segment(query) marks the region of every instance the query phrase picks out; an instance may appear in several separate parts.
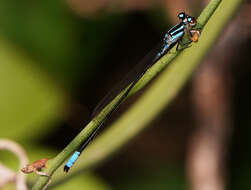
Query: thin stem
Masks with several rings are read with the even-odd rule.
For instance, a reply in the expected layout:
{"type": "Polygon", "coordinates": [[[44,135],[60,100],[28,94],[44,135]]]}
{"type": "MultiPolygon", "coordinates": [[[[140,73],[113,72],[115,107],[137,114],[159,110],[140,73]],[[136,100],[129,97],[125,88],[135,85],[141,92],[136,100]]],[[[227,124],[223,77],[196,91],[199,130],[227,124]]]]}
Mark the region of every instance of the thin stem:
{"type": "MultiPolygon", "coordinates": [[[[71,173],[68,177],[81,169],[85,169],[93,166],[105,159],[137,134],[170,103],[181,88],[183,86],[199,63],[209,50],[227,23],[235,12],[242,0],[223,1],[220,10],[217,10],[217,16],[213,14],[221,2],[221,0],[211,0],[207,7],[202,12],[198,19],[199,24],[199,28],[204,30],[205,36],[202,35],[199,43],[187,49],[175,60],[175,64],[171,64],[158,78],[156,82],[151,87],[134,105],[99,138],[96,139],[85,151],[83,155],[84,159],[78,161],[75,167],[71,169],[71,173]],[[210,23],[204,28],[209,19],[213,15],[214,19],[214,23],[210,23]]],[[[102,122],[125,91],[122,91],[119,95],[96,116],[66,148],[53,159],[50,162],[48,168],[45,172],[50,175],[52,175],[72,153],[98,126],[102,122]]],[[[175,52],[175,47],[170,51],[173,53],[169,53],[163,57],[155,64],[151,67],[137,84],[130,94],[134,93],[143,87],[147,83],[175,58],[181,53],[179,52],[175,52]]],[[[32,189],[35,190],[40,190],[46,184],[48,179],[41,176],[32,189]]],[[[63,169],[60,168],[56,182],[66,178],[62,173],[63,169]]]]}

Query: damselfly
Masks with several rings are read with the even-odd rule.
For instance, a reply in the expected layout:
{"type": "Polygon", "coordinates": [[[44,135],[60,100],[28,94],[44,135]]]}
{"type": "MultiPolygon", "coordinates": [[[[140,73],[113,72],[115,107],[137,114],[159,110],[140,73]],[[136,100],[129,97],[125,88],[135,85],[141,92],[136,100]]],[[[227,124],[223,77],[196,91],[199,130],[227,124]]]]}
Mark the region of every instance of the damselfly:
{"type": "MultiPolygon", "coordinates": [[[[122,89],[129,86],[117,102],[113,109],[109,113],[106,117],[106,120],[128,95],[131,90],[142,77],[149,68],[155,63],[175,45],[178,43],[176,50],[178,50],[178,46],[184,35],[187,33],[190,35],[190,41],[197,42],[200,32],[197,30],[192,30],[192,27],[196,25],[196,19],[190,16],[183,12],[178,14],[178,18],[182,21],[174,26],[166,33],[157,50],[157,52],[152,52],[143,59],[140,65],[144,64],[145,66],[144,70],[138,73],[134,79],[129,82],[130,85],[128,86],[128,81],[120,86],[122,89]],[[149,57],[153,57],[150,60],[149,57]]],[[[104,122],[102,122],[88,138],[74,153],[70,158],[64,167],[64,172],[68,172],[69,170],[77,160],[81,153],[96,135],[104,122]]],[[[97,106],[94,111],[94,116],[98,114],[117,94],[108,94],[97,106]]]]}

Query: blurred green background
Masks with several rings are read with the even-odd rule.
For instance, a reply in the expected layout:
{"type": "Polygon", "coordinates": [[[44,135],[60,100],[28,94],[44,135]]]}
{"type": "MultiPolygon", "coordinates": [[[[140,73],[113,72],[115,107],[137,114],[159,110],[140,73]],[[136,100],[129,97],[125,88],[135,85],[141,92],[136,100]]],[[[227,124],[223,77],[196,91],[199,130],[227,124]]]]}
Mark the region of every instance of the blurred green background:
{"type": "MultiPolygon", "coordinates": [[[[177,22],[176,15],[181,10],[189,10],[193,15],[197,15],[205,5],[200,1],[168,1],[95,1],[91,2],[71,0],[65,1],[32,1],[28,0],[22,1],[13,0],[11,1],[0,1],[0,138],[12,139],[22,145],[27,152],[31,161],[44,157],[52,158],[67,145],[89,120],[91,112],[97,103],[125,73],[131,69],[137,61],[157,43],[167,29],[177,22]]],[[[69,180],[64,187],[58,185],[57,189],[118,189],[122,190],[135,189],[188,189],[188,182],[185,165],[187,144],[194,128],[194,123],[190,97],[191,81],[180,94],[166,112],[155,121],[152,126],[111,159],[88,174],[82,174],[69,180]]],[[[245,40],[238,40],[238,49],[235,57],[239,57],[238,64],[231,64],[231,77],[233,88],[231,96],[232,114],[231,122],[234,128],[227,154],[227,189],[251,189],[250,177],[251,163],[250,165],[251,154],[248,148],[251,144],[249,139],[250,129],[250,83],[251,78],[249,74],[251,69],[248,53],[250,49],[250,23],[246,22],[245,40]]],[[[13,155],[0,150],[0,161],[16,169],[17,161],[13,155]]],[[[250,5],[247,1],[240,11],[245,13],[250,9],[250,5]]],[[[122,110],[127,106],[122,106],[122,110]]]]}

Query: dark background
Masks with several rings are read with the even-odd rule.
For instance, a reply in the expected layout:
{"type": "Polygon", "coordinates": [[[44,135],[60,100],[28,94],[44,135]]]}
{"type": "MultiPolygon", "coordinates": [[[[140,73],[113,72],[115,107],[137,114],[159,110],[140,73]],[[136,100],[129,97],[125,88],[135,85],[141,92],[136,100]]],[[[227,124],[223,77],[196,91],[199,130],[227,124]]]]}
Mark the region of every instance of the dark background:
{"type": "MultiPolygon", "coordinates": [[[[88,123],[93,109],[106,93],[149,51],[163,36],[167,29],[177,22],[176,14],[181,11],[185,10],[196,17],[206,4],[199,1],[173,0],[159,1],[101,1],[97,0],[92,2],[72,0],[64,1],[44,1],[34,2],[29,0],[21,1],[0,1],[0,137],[11,139],[23,145],[31,160],[50,155],[55,155],[67,145],[81,130],[84,125],[88,123]]],[[[225,189],[251,189],[250,174],[251,166],[250,162],[251,156],[249,149],[251,145],[250,136],[251,115],[250,86],[251,78],[249,74],[251,70],[249,54],[251,46],[250,42],[251,8],[249,3],[245,2],[241,7],[233,20],[224,31],[217,43],[194,74],[192,78],[171,104],[148,128],[108,161],[95,169],[91,174],[92,184],[88,189],[188,189],[196,189],[196,184],[206,179],[214,181],[211,185],[212,189],[216,189],[222,178],[225,189]],[[217,151],[210,154],[214,158],[220,158],[216,165],[216,173],[207,177],[198,175],[192,166],[194,155],[198,145],[203,145],[205,139],[209,140],[209,145],[212,141],[217,151]]],[[[127,101],[112,118],[109,123],[113,120],[140,96],[141,91],[127,101]]],[[[8,153],[0,151],[3,163],[8,163],[8,153]]],[[[79,178],[83,190],[86,182],[79,178]]]]}

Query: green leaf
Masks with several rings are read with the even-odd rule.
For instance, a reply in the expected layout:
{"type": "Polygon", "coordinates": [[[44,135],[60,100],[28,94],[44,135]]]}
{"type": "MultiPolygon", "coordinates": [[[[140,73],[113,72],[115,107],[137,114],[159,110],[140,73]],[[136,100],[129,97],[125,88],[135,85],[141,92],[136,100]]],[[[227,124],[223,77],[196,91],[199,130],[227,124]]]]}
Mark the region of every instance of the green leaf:
{"type": "Polygon", "coordinates": [[[40,69],[36,67],[32,60],[21,51],[13,47],[7,42],[0,38],[0,123],[1,137],[16,139],[25,139],[44,134],[46,131],[50,130],[50,125],[60,119],[63,115],[61,110],[64,105],[65,99],[63,92],[52,79],[51,79],[40,69]]]}

